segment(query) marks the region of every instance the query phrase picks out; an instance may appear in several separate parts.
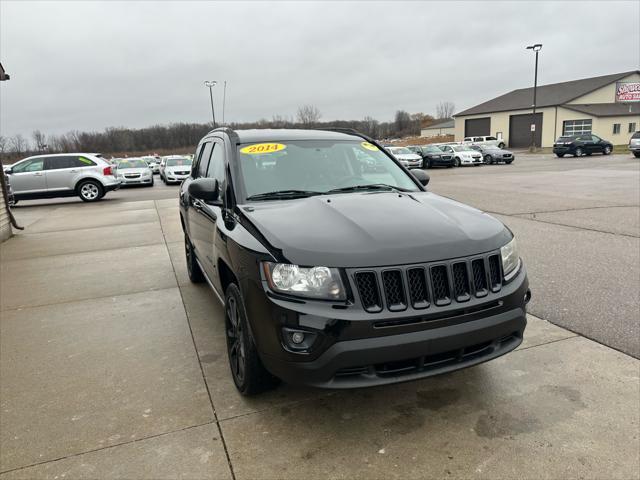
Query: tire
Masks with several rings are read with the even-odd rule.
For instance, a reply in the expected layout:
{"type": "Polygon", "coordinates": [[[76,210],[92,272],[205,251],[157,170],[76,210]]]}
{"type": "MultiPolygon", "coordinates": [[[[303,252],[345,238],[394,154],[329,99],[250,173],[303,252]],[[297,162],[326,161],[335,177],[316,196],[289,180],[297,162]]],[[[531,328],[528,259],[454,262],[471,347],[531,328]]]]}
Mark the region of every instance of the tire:
{"type": "MultiPolygon", "coordinates": [[[[640,152],[633,152],[634,157],[636,158],[640,158],[640,152]]],[[[17,204],[17,201],[16,202],[17,204]]]]}
{"type": "Polygon", "coordinates": [[[512,160],[508,160],[510,161],[505,161],[506,166],[507,165],[509,165],[514,161],[512,160]]]}
{"type": "Polygon", "coordinates": [[[196,260],[195,252],[194,252],[192,244],[186,233],[184,237],[185,247],[185,256],[186,260],[188,277],[192,283],[202,283],[205,279],[202,271],[196,260]]]}
{"type": "Polygon", "coordinates": [[[574,157],[581,157],[584,153],[582,149],[583,148],[577,147],[574,152],[574,157]]]}
{"type": "Polygon", "coordinates": [[[557,154],[556,153],[557,157],[562,158],[564,157],[564,154],[557,154]]]}
{"type": "Polygon", "coordinates": [[[486,164],[493,164],[493,157],[490,155],[486,155],[484,159],[486,164]]]}
{"type": "Polygon", "coordinates": [[[455,166],[457,167],[461,167],[461,162],[459,158],[457,157],[455,157],[455,166]]]}
{"type": "Polygon", "coordinates": [[[502,142],[498,144],[498,148],[503,149],[505,146],[506,145],[502,142]]]}
{"type": "Polygon", "coordinates": [[[149,183],[149,187],[153,187],[154,185],[154,180],[152,176],[152,180],[150,184],[149,183]]]}
{"type": "Polygon", "coordinates": [[[99,200],[103,197],[105,193],[104,188],[100,182],[96,180],[83,180],[77,185],[76,189],[77,193],[81,200],[88,202],[94,202],[99,200]]]}
{"type": "Polygon", "coordinates": [[[423,168],[426,169],[430,169],[431,167],[431,165],[430,160],[426,159],[423,162],[423,168]]]}
{"type": "Polygon", "coordinates": [[[226,289],[225,298],[225,334],[227,341],[227,350],[230,367],[234,383],[241,394],[247,396],[254,395],[272,389],[279,384],[279,380],[266,370],[259,357],[256,346],[250,331],[243,300],[239,288],[232,282],[226,289]]]}
{"type": "Polygon", "coordinates": [[[603,155],[607,155],[611,154],[612,150],[610,146],[605,146],[604,150],[603,151],[603,155]]]}

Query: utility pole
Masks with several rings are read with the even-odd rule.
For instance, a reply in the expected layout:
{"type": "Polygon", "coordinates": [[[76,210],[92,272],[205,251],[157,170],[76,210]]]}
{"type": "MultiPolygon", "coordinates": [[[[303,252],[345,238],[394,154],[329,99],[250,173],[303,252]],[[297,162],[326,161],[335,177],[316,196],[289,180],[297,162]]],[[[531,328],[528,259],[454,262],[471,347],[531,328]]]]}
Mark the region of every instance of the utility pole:
{"type": "Polygon", "coordinates": [[[536,117],[537,88],[538,64],[538,54],[542,47],[542,44],[536,44],[525,47],[535,52],[535,71],[534,78],[533,101],[533,106],[532,121],[530,126],[531,132],[531,141],[530,152],[536,152],[535,137],[535,133],[536,125],[535,126],[536,117]]]}
{"type": "Polygon", "coordinates": [[[205,80],[204,85],[209,88],[210,93],[210,97],[212,114],[213,128],[216,128],[215,114],[214,110],[214,106],[212,93],[212,89],[217,83],[217,81],[206,81],[205,80]]]}

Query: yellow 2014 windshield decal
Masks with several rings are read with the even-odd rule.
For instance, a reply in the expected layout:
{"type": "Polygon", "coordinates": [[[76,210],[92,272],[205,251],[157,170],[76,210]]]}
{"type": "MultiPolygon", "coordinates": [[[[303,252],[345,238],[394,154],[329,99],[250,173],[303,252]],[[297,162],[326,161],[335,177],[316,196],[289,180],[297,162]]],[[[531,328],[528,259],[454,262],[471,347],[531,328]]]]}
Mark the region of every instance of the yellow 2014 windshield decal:
{"type": "Polygon", "coordinates": [[[361,145],[364,148],[368,150],[374,151],[378,151],[379,150],[378,147],[368,142],[362,142],[361,145]]]}
{"type": "Polygon", "coordinates": [[[255,144],[243,147],[240,150],[241,153],[250,155],[265,154],[277,152],[286,149],[286,145],[278,143],[261,143],[259,144],[255,144]]]}

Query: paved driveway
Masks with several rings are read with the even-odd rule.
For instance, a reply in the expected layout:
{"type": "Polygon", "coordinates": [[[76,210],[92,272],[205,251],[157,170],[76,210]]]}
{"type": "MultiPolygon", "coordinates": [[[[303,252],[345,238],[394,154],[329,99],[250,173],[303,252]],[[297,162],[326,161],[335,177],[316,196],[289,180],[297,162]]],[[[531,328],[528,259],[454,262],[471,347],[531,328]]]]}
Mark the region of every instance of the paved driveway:
{"type": "MultiPolygon", "coordinates": [[[[117,198],[94,205],[75,203],[16,209],[19,219],[29,219],[27,230],[2,244],[0,263],[0,480],[44,478],[237,478],[567,478],[639,478],[640,361],[532,316],[522,347],[498,360],[453,374],[396,386],[337,392],[283,386],[267,394],[247,400],[236,393],[228,370],[222,325],[222,309],[206,286],[188,283],[176,199],[124,201],[117,198]]],[[[471,188],[479,178],[462,171],[453,173],[471,188]]],[[[530,265],[539,253],[523,241],[523,251],[530,265]]],[[[536,226],[524,213],[504,217],[536,226]]],[[[433,172],[434,190],[447,185],[433,172]]]]}

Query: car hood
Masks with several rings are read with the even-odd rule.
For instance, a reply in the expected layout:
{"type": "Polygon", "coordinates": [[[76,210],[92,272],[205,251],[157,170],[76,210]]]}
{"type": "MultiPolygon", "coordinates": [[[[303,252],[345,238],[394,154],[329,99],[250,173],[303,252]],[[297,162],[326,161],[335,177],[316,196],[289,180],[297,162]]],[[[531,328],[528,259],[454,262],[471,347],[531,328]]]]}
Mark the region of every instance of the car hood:
{"type": "Polygon", "coordinates": [[[369,192],[348,194],[319,196],[293,200],[263,202],[242,206],[243,213],[269,243],[272,251],[278,260],[306,266],[353,267],[396,265],[434,261],[472,255],[496,249],[507,243],[512,235],[498,220],[476,209],[429,192],[402,194],[390,192],[369,192]]]}

